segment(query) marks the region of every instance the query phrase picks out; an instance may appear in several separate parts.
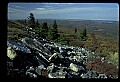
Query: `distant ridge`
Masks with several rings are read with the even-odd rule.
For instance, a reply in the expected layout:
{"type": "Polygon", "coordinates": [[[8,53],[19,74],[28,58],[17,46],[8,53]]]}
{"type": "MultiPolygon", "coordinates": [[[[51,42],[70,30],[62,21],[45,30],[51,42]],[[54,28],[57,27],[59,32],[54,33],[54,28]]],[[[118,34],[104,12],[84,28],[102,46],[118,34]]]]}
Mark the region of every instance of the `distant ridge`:
{"type": "MultiPolygon", "coordinates": [[[[48,18],[44,19],[37,19],[36,17],[36,20],[63,20],[76,21],[90,21],[103,22],[118,22],[120,21],[110,20],[105,20],[99,19],[101,20],[97,19],[99,20],[90,19],[92,20],[82,19],[46,19],[48,18]]],[[[10,20],[29,20],[27,19],[7,19],[10,20]]]]}
{"type": "Polygon", "coordinates": [[[110,22],[118,22],[120,21],[110,20],[98,20],[90,19],[92,20],[82,19],[35,19],[38,20],[63,20],[76,21],[98,21],[107,22],[105,21],[110,22]]]}

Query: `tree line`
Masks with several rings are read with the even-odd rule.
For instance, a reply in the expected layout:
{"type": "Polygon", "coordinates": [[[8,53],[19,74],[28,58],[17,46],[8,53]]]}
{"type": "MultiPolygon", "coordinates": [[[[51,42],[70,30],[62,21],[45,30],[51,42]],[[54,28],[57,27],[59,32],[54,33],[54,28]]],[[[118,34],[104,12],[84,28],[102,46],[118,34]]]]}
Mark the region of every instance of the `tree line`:
{"type": "MultiPolygon", "coordinates": [[[[58,26],[56,20],[54,21],[52,26],[50,28],[47,23],[48,22],[45,22],[41,24],[40,24],[38,20],[36,20],[33,13],[30,13],[28,17],[28,21],[24,20],[18,21],[21,23],[26,25],[31,28],[33,29],[31,30],[35,30],[35,31],[38,35],[38,37],[41,37],[48,40],[52,40],[63,41],[67,43],[68,44],[69,44],[69,40],[66,39],[66,37],[61,35],[61,37],[58,33],[58,26]]],[[[80,40],[82,41],[86,41],[87,40],[87,36],[86,29],[85,27],[79,34],[80,34],[79,37],[80,40]]],[[[76,34],[78,32],[76,27],[74,31],[76,34]]]]}
{"type": "Polygon", "coordinates": [[[35,30],[36,33],[40,35],[38,36],[41,37],[45,39],[52,40],[58,39],[59,35],[58,32],[58,28],[57,30],[58,26],[56,22],[56,20],[54,21],[52,27],[48,27],[48,26],[47,22],[42,23],[42,25],[39,25],[41,24],[37,21],[39,20],[35,21],[35,17],[34,17],[33,13],[29,13],[31,14],[28,16],[28,27],[30,27],[34,30],[35,30]]]}

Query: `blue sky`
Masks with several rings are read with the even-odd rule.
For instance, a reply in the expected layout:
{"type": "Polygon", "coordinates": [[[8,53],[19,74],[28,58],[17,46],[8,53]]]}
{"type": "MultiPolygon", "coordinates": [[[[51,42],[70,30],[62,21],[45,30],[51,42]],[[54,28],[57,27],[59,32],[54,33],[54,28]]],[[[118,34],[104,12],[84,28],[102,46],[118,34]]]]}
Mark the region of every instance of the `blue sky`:
{"type": "Polygon", "coordinates": [[[30,12],[34,14],[35,19],[76,19],[93,20],[110,20],[119,21],[119,5],[116,3],[9,3],[8,6],[8,19],[27,19],[28,15],[30,14],[30,12]]]}

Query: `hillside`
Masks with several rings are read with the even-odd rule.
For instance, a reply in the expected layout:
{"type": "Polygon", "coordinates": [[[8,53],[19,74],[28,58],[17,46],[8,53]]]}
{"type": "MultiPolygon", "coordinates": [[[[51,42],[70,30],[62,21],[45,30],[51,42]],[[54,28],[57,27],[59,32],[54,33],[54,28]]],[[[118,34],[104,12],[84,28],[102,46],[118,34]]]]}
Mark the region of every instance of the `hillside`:
{"type": "MultiPolygon", "coordinates": [[[[107,36],[118,37],[119,33],[119,22],[117,21],[109,21],[95,20],[57,20],[58,27],[62,28],[60,27],[71,28],[76,28],[80,29],[86,27],[88,32],[92,32],[101,34],[102,35],[107,36]]],[[[40,24],[44,23],[42,22],[46,22],[49,24],[47,25],[51,27],[54,20],[55,19],[39,19],[40,24]]]]}
{"type": "MultiPolygon", "coordinates": [[[[87,69],[97,70],[98,72],[103,73],[103,72],[107,74],[108,75],[112,74],[112,75],[116,77],[117,73],[117,70],[119,62],[119,56],[118,58],[119,52],[118,54],[119,48],[119,37],[117,33],[118,33],[119,27],[117,22],[109,23],[107,22],[106,24],[104,21],[102,22],[90,21],[77,21],[75,22],[66,20],[57,20],[58,28],[58,32],[60,35],[60,36],[64,35],[63,38],[66,38],[69,42],[68,46],[74,46],[77,51],[77,48],[79,47],[85,49],[85,53],[86,53],[90,56],[87,56],[89,62],[94,62],[90,64],[88,63],[85,64],[87,69]],[[81,31],[82,31],[85,26],[87,30],[87,37],[88,37],[86,41],[82,41],[79,39],[79,35],[81,31]],[[101,57],[105,58],[105,62],[100,62],[102,61],[98,58],[103,58],[101,57]],[[77,25],[78,23],[77,33],[76,31],[76,34],[74,30],[77,25]],[[106,68],[107,65],[110,66],[111,70],[107,71],[108,68],[106,68]],[[104,30],[96,31],[96,29],[97,27],[104,30]],[[113,63],[107,63],[109,61],[113,63]],[[90,51],[90,54],[87,53],[90,51]],[[64,26],[60,26],[60,24],[62,25],[64,26]],[[94,60],[94,56],[96,57],[94,60]],[[81,24],[78,24],[79,23],[81,24]],[[80,25],[82,26],[79,26],[80,25]]],[[[26,30],[30,28],[26,28],[27,26],[23,24],[16,21],[8,21],[8,34],[7,38],[17,42],[21,41],[21,39],[27,37],[31,38],[35,38],[35,36],[34,32],[32,31],[26,30]]],[[[45,20],[43,21],[39,20],[40,24],[44,23],[42,22],[47,22],[50,28],[53,22],[52,20],[45,20]]],[[[36,47],[33,47],[38,50],[37,47],[39,48],[37,45],[30,42],[32,44],[26,44],[30,47],[35,45],[36,47]]],[[[56,41],[56,42],[54,45],[53,50],[57,51],[59,53],[56,49],[59,47],[55,47],[55,44],[57,45],[59,42],[56,41]]],[[[54,44],[53,43],[52,43],[48,45],[45,43],[49,50],[50,45],[54,44]]],[[[44,41],[46,42],[46,40],[43,39],[42,42],[44,45],[44,41]]],[[[36,54],[33,49],[32,54],[36,54]]],[[[81,52],[78,51],[80,54],[81,52]]],[[[30,39],[31,41],[33,40],[31,39],[30,39]]],[[[66,44],[65,48],[67,46],[66,44]]],[[[82,55],[84,54],[83,52],[82,55]]],[[[83,58],[84,60],[84,55],[83,58]]],[[[41,47],[40,49],[42,49],[41,47]]],[[[60,54],[62,54],[61,52],[60,54]]],[[[63,63],[65,63],[64,61],[63,63]]],[[[83,51],[84,53],[84,50],[83,51]]]]}
{"type": "MultiPolygon", "coordinates": [[[[119,35],[119,23],[116,21],[106,21],[98,20],[100,21],[96,20],[98,21],[92,20],[57,20],[58,28],[58,30],[59,34],[64,35],[70,40],[69,44],[75,46],[79,46],[83,45],[88,48],[92,48],[94,51],[94,47],[97,47],[92,44],[98,45],[97,46],[98,48],[97,52],[99,52],[99,54],[101,49],[101,52],[105,52],[104,51],[107,47],[107,52],[118,52],[119,48],[118,49],[119,35]],[[85,42],[84,40],[83,42],[79,40],[79,36],[81,31],[82,31],[85,26],[87,30],[87,35],[89,36],[87,41],[85,42]],[[77,28],[77,33],[74,32],[74,29],[77,28]],[[91,41],[93,40],[95,39],[95,41],[91,41]],[[112,43],[114,44],[111,44],[112,43]],[[102,47],[103,46],[105,47],[102,47]]],[[[48,26],[51,27],[53,23],[54,20],[50,19],[49,20],[47,19],[40,19],[39,22],[41,25],[43,22],[47,22],[48,26]]],[[[12,26],[13,23],[14,25],[14,27],[25,27],[24,24],[21,24],[16,21],[13,21],[12,24],[8,22],[8,26],[12,26]],[[9,25],[10,24],[12,25],[9,25]]],[[[23,33],[26,33],[27,37],[29,35],[31,35],[26,32],[25,32],[20,34],[23,35],[25,34],[23,33]]],[[[7,29],[11,29],[13,28],[9,28],[7,29]]],[[[10,33],[9,30],[8,33],[10,33]]],[[[8,35],[9,37],[9,34],[8,35]]]]}

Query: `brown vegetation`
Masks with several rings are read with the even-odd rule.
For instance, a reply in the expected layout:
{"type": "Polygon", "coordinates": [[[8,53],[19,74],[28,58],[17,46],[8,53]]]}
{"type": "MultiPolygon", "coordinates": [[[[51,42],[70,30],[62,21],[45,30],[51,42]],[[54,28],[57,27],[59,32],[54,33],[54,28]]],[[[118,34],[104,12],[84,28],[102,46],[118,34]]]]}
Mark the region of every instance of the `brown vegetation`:
{"type": "Polygon", "coordinates": [[[118,61],[119,59],[117,55],[116,58],[113,58],[115,53],[118,53],[119,49],[119,39],[116,37],[109,37],[109,36],[107,37],[103,35],[96,33],[91,32],[87,32],[87,35],[88,37],[86,41],[81,41],[79,38],[79,34],[81,30],[80,31],[80,27],[77,31],[77,33],[74,32],[74,28],[67,28],[59,27],[58,30],[60,34],[63,34],[69,37],[69,45],[76,46],[81,46],[89,49],[95,52],[95,54],[96,52],[98,56],[103,56],[107,58],[105,59],[111,60],[117,65],[118,65],[118,61]]]}
{"type": "Polygon", "coordinates": [[[94,70],[101,73],[104,73],[109,76],[110,75],[111,75],[115,77],[117,77],[118,73],[118,69],[115,67],[117,66],[111,63],[109,63],[106,59],[103,63],[100,59],[97,58],[94,58],[91,64],[87,64],[86,67],[86,68],[90,70],[94,70]]]}

